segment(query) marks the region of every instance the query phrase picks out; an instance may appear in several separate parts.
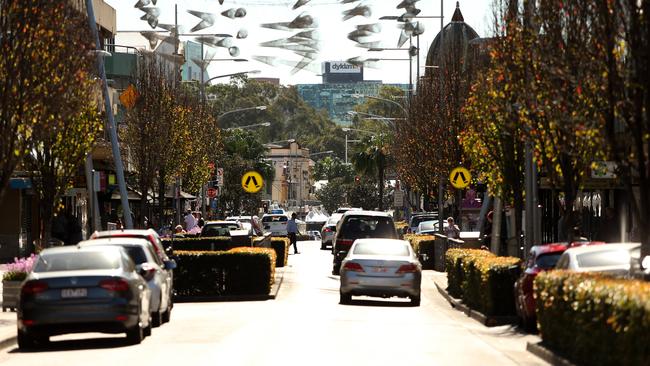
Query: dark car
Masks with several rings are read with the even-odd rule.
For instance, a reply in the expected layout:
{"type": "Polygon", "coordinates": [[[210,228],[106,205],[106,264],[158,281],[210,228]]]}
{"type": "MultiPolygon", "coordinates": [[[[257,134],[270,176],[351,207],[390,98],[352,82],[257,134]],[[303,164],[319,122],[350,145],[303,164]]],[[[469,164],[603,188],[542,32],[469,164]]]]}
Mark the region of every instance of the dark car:
{"type": "Polygon", "coordinates": [[[47,249],[41,252],[32,272],[28,276],[22,285],[17,314],[17,340],[19,348],[29,348],[48,342],[50,336],[71,333],[96,332],[107,333],[126,333],[128,344],[139,344],[143,338],[151,333],[150,294],[149,287],[124,249],[120,247],[83,247],[73,246],[47,249]]]}
{"type": "Polygon", "coordinates": [[[534,296],[533,285],[535,277],[541,272],[549,270],[554,268],[563,253],[570,247],[576,247],[586,245],[604,244],[604,242],[573,242],[570,246],[565,242],[553,243],[535,246],[532,247],[526,261],[524,270],[522,274],[515,284],[515,301],[517,313],[521,320],[523,326],[527,329],[531,330],[535,328],[536,324],[535,301],[534,296]]]}
{"type": "Polygon", "coordinates": [[[369,238],[400,239],[395,227],[392,217],[389,213],[374,211],[347,211],[339,221],[333,241],[332,253],[334,254],[333,259],[333,266],[332,273],[338,275],[340,270],[341,262],[348,252],[356,239],[369,238]]]}

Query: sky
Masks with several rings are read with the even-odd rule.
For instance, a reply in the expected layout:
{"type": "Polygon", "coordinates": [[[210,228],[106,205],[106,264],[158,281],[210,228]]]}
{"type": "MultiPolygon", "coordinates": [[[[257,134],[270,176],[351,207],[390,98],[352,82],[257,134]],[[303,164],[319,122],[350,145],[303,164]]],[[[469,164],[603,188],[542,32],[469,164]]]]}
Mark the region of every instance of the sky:
{"type": "MultiPolygon", "coordinates": [[[[355,29],[355,25],[377,23],[381,24],[381,31],[369,40],[381,42],[380,47],[396,48],[400,32],[395,20],[378,20],[382,16],[401,15],[404,11],[395,7],[402,0],[363,0],[343,5],[337,0],[313,0],[296,10],[291,10],[296,0],[226,0],[220,5],[218,0],[158,0],[156,5],[160,10],[160,23],[174,23],[174,10],[176,3],[178,8],[178,22],[181,27],[181,32],[188,33],[200,20],[186,12],[192,10],[215,13],[217,17],[214,26],[197,32],[197,34],[222,33],[236,35],[239,30],[244,29],[249,33],[247,39],[234,39],[234,45],[241,49],[238,58],[246,58],[249,62],[212,61],[207,70],[211,77],[231,73],[255,70],[261,71],[253,76],[279,78],[283,85],[321,83],[321,62],[326,61],[341,61],[352,57],[401,59],[379,61],[364,70],[365,80],[380,80],[386,83],[408,83],[409,71],[408,53],[404,50],[390,50],[378,52],[370,52],[363,48],[356,47],[354,42],[347,38],[347,34],[355,29]],[[252,56],[270,56],[294,62],[300,61],[301,57],[290,51],[260,46],[260,43],[288,37],[300,31],[289,32],[259,27],[263,23],[288,22],[303,13],[309,13],[317,22],[321,49],[317,59],[307,68],[292,75],[292,67],[284,65],[272,66],[254,60],[252,56]],[[342,20],[342,11],[353,8],[358,4],[371,6],[372,15],[367,18],[358,16],[346,21],[342,20]],[[219,14],[231,8],[246,8],[246,17],[231,19],[219,14]]],[[[135,31],[153,30],[146,21],[140,20],[143,12],[133,6],[138,0],[105,0],[117,13],[117,44],[148,48],[148,42],[135,31]]],[[[465,20],[481,37],[489,35],[491,0],[466,0],[458,2],[465,20]]],[[[426,32],[420,36],[420,65],[424,65],[428,48],[440,29],[440,19],[422,18],[426,32]]],[[[440,0],[421,0],[415,4],[421,11],[420,16],[440,16],[440,0]]],[[[444,23],[448,24],[456,7],[456,1],[444,0],[444,23]]],[[[231,58],[226,48],[217,48],[213,58],[226,59],[231,58]]],[[[414,83],[417,74],[415,58],[412,71],[414,83]]],[[[183,37],[182,40],[192,40],[192,37],[183,37]]],[[[424,74],[424,68],[420,68],[420,73],[424,74]]],[[[226,78],[217,81],[228,82],[226,78]]]]}

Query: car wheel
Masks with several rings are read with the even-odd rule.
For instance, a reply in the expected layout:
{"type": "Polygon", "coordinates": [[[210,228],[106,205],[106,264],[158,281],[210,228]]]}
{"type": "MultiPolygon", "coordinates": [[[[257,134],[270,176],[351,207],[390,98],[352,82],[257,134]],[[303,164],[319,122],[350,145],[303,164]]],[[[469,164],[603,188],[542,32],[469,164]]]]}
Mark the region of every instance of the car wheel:
{"type": "Polygon", "coordinates": [[[171,313],[172,309],[171,299],[170,298],[170,303],[167,309],[162,315],[162,322],[165,323],[169,322],[170,320],[171,313]]]}
{"type": "Polygon", "coordinates": [[[144,332],[142,328],[141,328],[139,324],[136,324],[133,328],[127,329],[126,334],[127,338],[127,343],[131,345],[135,345],[141,343],[144,337],[144,332]]]}
{"type": "Polygon", "coordinates": [[[156,311],[151,313],[152,317],[152,321],[153,327],[160,327],[163,321],[162,317],[162,313],[160,311],[156,311]]]}
{"type": "Polygon", "coordinates": [[[18,331],[17,338],[18,347],[21,349],[30,349],[35,347],[36,346],[36,342],[34,338],[28,333],[23,331],[18,331]]]}
{"type": "Polygon", "coordinates": [[[414,306],[420,306],[421,301],[421,297],[419,295],[417,296],[410,296],[411,305],[414,306]]]}
{"type": "Polygon", "coordinates": [[[340,293],[340,304],[350,304],[351,302],[351,295],[349,294],[345,294],[341,292],[340,293]]]}
{"type": "Polygon", "coordinates": [[[143,338],[150,336],[151,336],[152,332],[152,323],[151,318],[148,325],[148,326],[143,329],[143,338]]]}

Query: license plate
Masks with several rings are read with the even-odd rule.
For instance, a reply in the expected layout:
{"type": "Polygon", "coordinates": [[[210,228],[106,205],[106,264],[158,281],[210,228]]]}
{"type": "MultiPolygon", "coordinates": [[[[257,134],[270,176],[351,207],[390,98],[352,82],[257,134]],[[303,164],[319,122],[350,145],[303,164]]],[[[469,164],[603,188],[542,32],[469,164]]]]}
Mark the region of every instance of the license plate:
{"type": "Polygon", "coordinates": [[[374,267],[374,272],[382,273],[386,273],[388,269],[385,267],[374,267]]]}
{"type": "Polygon", "coordinates": [[[61,292],[61,297],[64,298],[79,298],[86,297],[87,295],[87,289],[85,288],[77,288],[73,289],[62,289],[61,292]]]}

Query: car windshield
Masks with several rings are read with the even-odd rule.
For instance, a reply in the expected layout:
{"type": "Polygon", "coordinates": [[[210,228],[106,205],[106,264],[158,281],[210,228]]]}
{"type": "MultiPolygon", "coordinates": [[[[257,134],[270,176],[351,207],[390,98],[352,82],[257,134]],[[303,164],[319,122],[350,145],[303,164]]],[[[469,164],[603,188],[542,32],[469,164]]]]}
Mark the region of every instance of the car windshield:
{"type": "Polygon", "coordinates": [[[230,230],[239,230],[239,227],[237,225],[229,224],[208,224],[202,229],[201,236],[230,236],[230,230]]]}
{"type": "Polygon", "coordinates": [[[363,242],[357,244],[353,250],[353,254],[358,255],[370,255],[393,256],[409,256],[409,251],[407,245],[401,243],[397,244],[393,243],[375,243],[363,242]]]}
{"type": "Polygon", "coordinates": [[[593,252],[589,252],[577,255],[577,262],[579,267],[582,268],[624,265],[629,265],[630,261],[630,255],[629,251],[621,249],[616,249],[612,250],[605,250],[593,252]]]}
{"type": "Polygon", "coordinates": [[[392,219],[388,217],[364,216],[350,216],[343,224],[341,230],[346,238],[352,239],[363,238],[388,238],[395,239],[397,238],[396,233],[392,219]]]}
{"type": "Polygon", "coordinates": [[[120,268],[120,258],[117,252],[111,251],[90,251],[86,252],[72,252],[45,254],[40,256],[38,261],[33,270],[35,272],[72,271],[81,270],[107,270],[120,268]]]}
{"type": "Polygon", "coordinates": [[[544,254],[538,256],[535,263],[538,268],[545,269],[545,270],[549,269],[554,268],[560,257],[562,253],[563,252],[556,252],[552,253],[544,254]]]}

